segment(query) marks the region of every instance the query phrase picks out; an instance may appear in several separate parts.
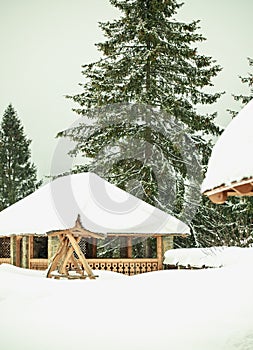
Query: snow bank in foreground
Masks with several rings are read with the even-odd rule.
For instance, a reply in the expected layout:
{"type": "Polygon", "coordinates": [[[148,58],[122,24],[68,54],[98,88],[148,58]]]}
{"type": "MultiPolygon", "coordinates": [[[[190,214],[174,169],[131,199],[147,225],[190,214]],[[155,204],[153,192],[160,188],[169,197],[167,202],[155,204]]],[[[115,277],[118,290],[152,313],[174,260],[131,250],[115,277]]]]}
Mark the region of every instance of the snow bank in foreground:
{"type": "Polygon", "coordinates": [[[42,272],[19,269],[8,265],[0,265],[0,327],[1,331],[0,342],[0,350],[67,350],[71,349],[104,350],[169,350],[248,350],[253,348],[253,303],[252,299],[253,289],[252,268],[246,264],[227,268],[199,270],[176,270],[153,272],[131,277],[119,276],[110,272],[103,274],[96,280],[53,280],[45,278],[42,272]]]}
{"type": "Polygon", "coordinates": [[[165,254],[164,264],[172,265],[187,266],[189,265],[193,267],[200,268],[204,266],[207,267],[217,267],[234,265],[243,264],[251,264],[253,267],[253,248],[227,247],[213,247],[211,248],[202,248],[180,249],[176,249],[168,250],[165,254]]]}

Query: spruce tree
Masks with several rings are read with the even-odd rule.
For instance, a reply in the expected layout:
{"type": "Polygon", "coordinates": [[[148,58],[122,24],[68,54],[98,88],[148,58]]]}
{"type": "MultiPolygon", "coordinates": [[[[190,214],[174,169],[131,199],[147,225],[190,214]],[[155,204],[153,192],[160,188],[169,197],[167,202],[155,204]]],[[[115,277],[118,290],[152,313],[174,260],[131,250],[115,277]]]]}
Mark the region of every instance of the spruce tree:
{"type": "MultiPolygon", "coordinates": [[[[87,118],[78,126],[60,133],[59,136],[71,137],[76,143],[76,148],[72,151],[74,155],[80,152],[91,160],[90,169],[126,190],[142,198],[146,201],[168,212],[180,215],[185,205],[185,201],[189,200],[188,205],[198,205],[190,198],[186,199],[185,194],[195,186],[195,191],[199,193],[198,175],[193,168],[198,162],[196,152],[203,158],[210,149],[203,135],[216,136],[221,132],[214,122],[216,114],[200,114],[196,108],[197,104],[203,105],[215,103],[222,93],[209,93],[207,88],[212,86],[212,80],[221,69],[212,58],[198,53],[196,46],[205,39],[198,32],[198,21],[184,23],[176,20],[175,16],[181,5],[174,0],[110,0],[111,4],[121,11],[122,17],[114,21],[100,24],[106,38],[104,42],[96,44],[103,57],[99,61],[83,66],[84,83],[80,84],[83,89],[79,95],[67,96],[80,105],[75,111],[79,115],[93,119],[87,122],[87,118]],[[188,147],[187,155],[181,156],[188,147]],[[192,172],[190,181],[186,178],[192,172]],[[197,151],[192,153],[193,148],[197,151]]],[[[187,221],[186,213],[182,218],[187,221]]]]}
{"type": "Polygon", "coordinates": [[[29,148],[31,141],[24,135],[24,129],[12,105],[10,104],[5,111],[1,122],[0,139],[0,209],[2,210],[7,207],[26,196],[32,193],[40,184],[37,180],[36,169],[35,165],[30,161],[31,153],[29,148]]]}
{"type": "MultiPolygon", "coordinates": [[[[238,101],[240,101],[242,104],[243,105],[247,104],[253,97],[253,73],[252,72],[248,73],[248,76],[244,77],[240,76],[239,78],[243,84],[247,84],[249,88],[249,93],[246,95],[233,95],[235,100],[238,101]]],[[[249,58],[248,57],[249,68],[253,67],[253,59],[249,58]]]]}

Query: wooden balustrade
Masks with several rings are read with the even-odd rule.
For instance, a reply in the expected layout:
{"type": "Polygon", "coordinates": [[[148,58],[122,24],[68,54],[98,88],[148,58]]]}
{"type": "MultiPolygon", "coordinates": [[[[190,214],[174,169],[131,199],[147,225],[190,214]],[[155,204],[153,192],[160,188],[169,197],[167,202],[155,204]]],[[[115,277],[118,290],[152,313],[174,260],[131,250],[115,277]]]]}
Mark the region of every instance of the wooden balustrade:
{"type": "MultiPolygon", "coordinates": [[[[158,259],[144,259],[146,258],[140,259],[100,259],[87,259],[90,266],[93,270],[104,270],[116,272],[128,275],[133,275],[153,271],[157,271],[159,266],[158,259]]],[[[43,270],[48,269],[48,259],[36,259],[32,258],[34,259],[30,259],[30,269],[43,270]]],[[[10,258],[0,258],[0,263],[10,263],[10,258]]]]}
{"type": "Polygon", "coordinates": [[[0,258],[0,264],[6,263],[10,264],[11,262],[11,258],[0,258]]]}
{"type": "Polygon", "coordinates": [[[158,270],[158,259],[147,259],[142,259],[87,259],[90,266],[93,270],[104,270],[116,272],[121,273],[128,275],[133,275],[147,272],[156,271],[158,270]]]}
{"type": "Polygon", "coordinates": [[[29,263],[30,269],[40,270],[44,270],[48,268],[48,259],[37,259],[33,258],[31,259],[30,259],[29,263]]]}

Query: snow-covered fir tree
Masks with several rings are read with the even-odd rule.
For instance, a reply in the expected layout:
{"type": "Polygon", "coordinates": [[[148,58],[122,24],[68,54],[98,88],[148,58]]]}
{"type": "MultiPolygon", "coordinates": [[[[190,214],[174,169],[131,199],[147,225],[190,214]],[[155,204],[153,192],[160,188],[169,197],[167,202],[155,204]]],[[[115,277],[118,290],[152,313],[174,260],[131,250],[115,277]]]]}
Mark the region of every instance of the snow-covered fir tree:
{"type": "Polygon", "coordinates": [[[107,40],[96,45],[103,56],[99,61],[83,66],[84,83],[80,84],[83,89],[79,95],[67,96],[80,105],[75,110],[83,119],[79,126],[60,133],[59,136],[69,137],[77,143],[72,153],[75,155],[79,152],[91,160],[89,169],[148,202],[166,211],[177,215],[189,224],[194,212],[200,208],[199,199],[194,197],[193,193],[199,194],[200,176],[204,169],[201,162],[209,154],[210,146],[204,135],[216,136],[221,132],[214,121],[216,114],[202,114],[197,111],[196,105],[214,104],[222,93],[209,92],[208,87],[212,87],[212,80],[221,69],[212,58],[198,53],[196,46],[205,39],[199,32],[199,22],[184,23],[176,20],[175,15],[182,5],[174,0],[110,0],[111,4],[121,11],[122,16],[114,21],[99,24],[107,40]]]}
{"type": "Polygon", "coordinates": [[[0,209],[2,210],[12,204],[33,192],[41,184],[37,180],[36,169],[35,165],[30,161],[31,153],[29,148],[31,141],[24,135],[24,129],[12,105],[10,104],[5,111],[2,120],[0,134],[0,209]]]}
{"type": "MultiPolygon", "coordinates": [[[[253,97],[253,73],[249,71],[248,76],[244,77],[241,76],[239,77],[242,83],[248,85],[249,91],[250,92],[246,95],[233,95],[234,99],[237,101],[241,102],[241,103],[243,106],[249,102],[253,97]]],[[[253,59],[249,58],[248,57],[249,68],[253,67],[253,59]]],[[[236,112],[232,112],[232,115],[235,115],[236,112]]]]}

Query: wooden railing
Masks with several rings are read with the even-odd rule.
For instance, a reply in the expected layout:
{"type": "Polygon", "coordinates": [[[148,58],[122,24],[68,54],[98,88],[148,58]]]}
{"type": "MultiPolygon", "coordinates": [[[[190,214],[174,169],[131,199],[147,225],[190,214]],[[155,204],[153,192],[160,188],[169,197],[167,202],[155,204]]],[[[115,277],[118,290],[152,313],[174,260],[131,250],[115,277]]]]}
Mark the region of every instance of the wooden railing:
{"type": "Polygon", "coordinates": [[[89,264],[93,270],[104,270],[116,272],[121,273],[128,275],[133,275],[147,272],[156,271],[158,270],[158,259],[87,259],[89,264]]]}
{"type": "MultiPolygon", "coordinates": [[[[87,259],[90,266],[93,270],[104,270],[116,272],[121,273],[128,275],[133,275],[147,272],[156,271],[159,269],[158,259],[144,259],[146,258],[140,259],[102,259],[96,258],[98,259],[87,259]]],[[[30,269],[45,270],[48,266],[48,259],[30,259],[30,269]]],[[[0,264],[1,260],[5,260],[0,258],[0,264]]]]}
{"type": "Polygon", "coordinates": [[[0,264],[5,263],[6,263],[10,264],[11,262],[11,258],[0,258],[0,264]]]}
{"type": "Polygon", "coordinates": [[[43,270],[47,269],[48,267],[48,259],[38,259],[32,258],[34,259],[30,259],[30,269],[43,270]]]}

